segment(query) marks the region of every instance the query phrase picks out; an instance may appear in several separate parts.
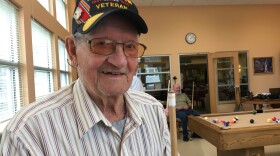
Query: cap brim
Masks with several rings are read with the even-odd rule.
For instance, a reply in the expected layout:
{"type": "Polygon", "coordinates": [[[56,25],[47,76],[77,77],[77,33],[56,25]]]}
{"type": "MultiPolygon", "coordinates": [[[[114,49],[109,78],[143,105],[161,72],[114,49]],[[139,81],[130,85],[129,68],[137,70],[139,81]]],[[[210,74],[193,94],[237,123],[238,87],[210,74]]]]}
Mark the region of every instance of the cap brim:
{"type": "Polygon", "coordinates": [[[112,14],[117,14],[122,15],[132,21],[135,25],[139,34],[143,33],[144,34],[148,32],[148,29],[146,24],[144,20],[137,14],[128,10],[123,10],[117,9],[119,10],[113,10],[108,12],[102,13],[100,13],[91,17],[83,24],[78,27],[77,31],[83,34],[89,33],[90,31],[104,19],[108,16],[112,14]]]}

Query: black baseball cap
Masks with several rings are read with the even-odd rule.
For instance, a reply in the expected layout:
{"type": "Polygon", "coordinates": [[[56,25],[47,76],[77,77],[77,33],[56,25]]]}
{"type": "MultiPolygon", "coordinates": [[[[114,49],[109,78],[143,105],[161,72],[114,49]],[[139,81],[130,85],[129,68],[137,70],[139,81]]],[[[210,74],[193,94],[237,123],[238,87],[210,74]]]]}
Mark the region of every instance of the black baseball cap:
{"type": "Polygon", "coordinates": [[[109,15],[114,14],[118,14],[123,16],[127,18],[133,22],[139,34],[144,33],[144,34],[148,32],[148,29],[146,24],[142,17],[139,15],[138,10],[134,3],[130,0],[77,0],[74,15],[73,13],[72,26],[72,33],[74,34],[77,32],[84,34],[88,33],[105,18],[109,15]]]}

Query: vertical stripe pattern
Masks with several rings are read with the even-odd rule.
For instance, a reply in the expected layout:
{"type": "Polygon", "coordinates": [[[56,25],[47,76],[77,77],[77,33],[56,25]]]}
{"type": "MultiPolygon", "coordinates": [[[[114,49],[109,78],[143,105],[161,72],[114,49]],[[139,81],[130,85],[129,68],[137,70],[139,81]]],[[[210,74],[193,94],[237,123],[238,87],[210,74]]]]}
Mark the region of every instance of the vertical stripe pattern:
{"type": "Polygon", "coordinates": [[[128,113],[122,138],[118,132],[105,117],[96,105],[90,98],[80,80],[78,80],[69,86],[52,94],[41,100],[22,108],[15,116],[4,130],[0,146],[0,155],[7,156],[101,156],[167,156],[171,155],[170,141],[170,137],[165,115],[161,104],[156,99],[145,93],[130,90],[125,93],[125,97],[128,113]]]}

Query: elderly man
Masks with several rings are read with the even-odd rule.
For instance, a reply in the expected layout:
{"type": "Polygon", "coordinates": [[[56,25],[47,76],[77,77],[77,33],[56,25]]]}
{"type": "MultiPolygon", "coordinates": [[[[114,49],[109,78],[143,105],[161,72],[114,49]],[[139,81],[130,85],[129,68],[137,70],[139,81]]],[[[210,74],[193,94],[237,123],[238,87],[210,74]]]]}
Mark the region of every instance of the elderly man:
{"type": "Polygon", "coordinates": [[[191,108],[191,102],[187,95],[185,93],[181,93],[181,88],[179,84],[174,84],[173,87],[174,93],[175,91],[176,99],[176,117],[180,119],[182,124],[183,132],[183,141],[187,141],[189,140],[188,135],[188,131],[187,127],[188,121],[188,115],[199,115],[199,112],[191,108]]]}
{"type": "Polygon", "coordinates": [[[9,156],[23,155],[40,156],[46,155],[55,156],[82,156],[86,155],[91,156],[107,156],[111,155],[132,156],[155,156],[170,155],[170,138],[165,115],[161,104],[154,98],[145,93],[128,90],[130,86],[135,72],[137,68],[137,59],[143,55],[146,48],[144,44],[139,43],[139,34],[147,32],[147,27],[145,22],[139,15],[136,6],[129,0],[112,1],[98,0],[82,0],[77,2],[72,23],[72,35],[66,39],[66,46],[72,66],[77,68],[79,79],[67,87],[52,94],[22,109],[11,121],[4,132],[0,148],[0,155],[9,156]]]}

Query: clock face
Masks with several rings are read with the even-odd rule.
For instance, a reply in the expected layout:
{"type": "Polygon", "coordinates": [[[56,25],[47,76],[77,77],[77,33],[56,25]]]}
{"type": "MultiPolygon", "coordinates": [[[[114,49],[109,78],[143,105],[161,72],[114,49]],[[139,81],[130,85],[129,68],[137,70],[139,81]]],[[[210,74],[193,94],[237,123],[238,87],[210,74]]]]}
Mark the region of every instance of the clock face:
{"type": "Polygon", "coordinates": [[[195,43],[196,39],[196,35],[193,33],[188,33],[185,38],[186,41],[191,44],[195,43]]]}

